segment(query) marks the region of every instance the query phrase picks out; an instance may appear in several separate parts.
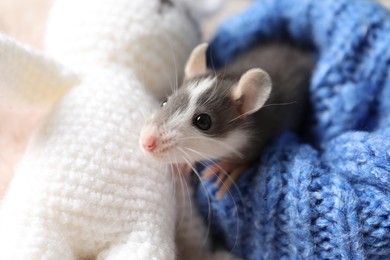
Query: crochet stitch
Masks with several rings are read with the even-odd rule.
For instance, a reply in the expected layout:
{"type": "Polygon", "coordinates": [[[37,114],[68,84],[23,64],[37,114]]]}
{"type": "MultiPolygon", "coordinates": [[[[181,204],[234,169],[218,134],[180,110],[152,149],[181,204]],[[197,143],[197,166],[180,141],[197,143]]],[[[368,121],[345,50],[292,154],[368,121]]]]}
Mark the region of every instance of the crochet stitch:
{"type": "Polygon", "coordinates": [[[15,176],[2,202],[0,210],[0,259],[8,260],[19,259],[174,259],[176,255],[175,237],[176,201],[173,193],[174,183],[164,166],[147,159],[139,148],[138,139],[144,117],[159,104],[158,98],[166,95],[180,71],[191,50],[199,42],[199,32],[196,22],[178,1],[169,6],[158,0],[147,1],[139,0],[59,0],[54,3],[48,24],[46,39],[46,53],[40,53],[0,34],[0,73],[2,94],[6,93],[36,102],[45,102],[53,105],[52,111],[30,145],[15,171],[15,176]]]}
{"type": "Polygon", "coordinates": [[[318,60],[310,86],[310,110],[307,115],[304,134],[284,133],[271,144],[262,155],[259,163],[246,172],[237,182],[237,186],[220,201],[216,201],[216,187],[212,180],[198,186],[197,191],[198,202],[205,217],[210,221],[213,233],[224,241],[227,247],[237,255],[249,259],[390,259],[390,47],[390,12],[376,3],[365,0],[264,0],[255,2],[248,10],[224,23],[220,28],[208,51],[210,66],[221,66],[251,46],[270,39],[289,40],[313,50],[318,60]],[[208,198],[211,197],[210,213],[208,198]]]}

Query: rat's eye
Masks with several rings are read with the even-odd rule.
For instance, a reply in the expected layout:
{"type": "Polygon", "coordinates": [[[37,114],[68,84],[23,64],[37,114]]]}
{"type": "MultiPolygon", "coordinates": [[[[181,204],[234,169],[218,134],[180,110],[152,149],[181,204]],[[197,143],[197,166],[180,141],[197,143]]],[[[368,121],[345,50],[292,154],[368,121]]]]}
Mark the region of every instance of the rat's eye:
{"type": "Polygon", "coordinates": [[[205,131],[211,128],[212,124],[212,121],[209,115],[205,114],[199,114],[194,118],[193,123],[195,126],[204,131],[205,131]]]}
{"type": "Polygon", "coordinates": [[[161,103],[161,107],[165,106],[167,102],[167,100],[165,100],[161,103]]]}

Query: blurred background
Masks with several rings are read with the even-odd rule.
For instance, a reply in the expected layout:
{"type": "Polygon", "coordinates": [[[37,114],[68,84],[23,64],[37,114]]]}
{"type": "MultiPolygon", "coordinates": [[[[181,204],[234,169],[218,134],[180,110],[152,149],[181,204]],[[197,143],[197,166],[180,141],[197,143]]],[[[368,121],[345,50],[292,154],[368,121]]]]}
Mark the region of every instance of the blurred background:
{"type": "MultiPolygon", "coordinates": [[[[0,102],[0,200],[4,192],[6,186],[12,175],[14,166],[22,154],[28,143],[30,137],[39,126],[47,112],[47,107],[17,105],[10,102],[0,102]]],[[[42,40],[48,12],[50,6],[51,0],[0,0],[0,32],[4,33],[18,40],[33,46],[38,49],[42,49],[42,40]]],[[[202,27],[205,40],[210,40],[219,24],[227,17],[239,12],[250,4],[251,0],[225,0],[225,4],[223,8],[211,16],[205,17],[202,23],[202,27]]],[[[390,7],[390,0],[381,0],[380,2],[390,7]]]]}

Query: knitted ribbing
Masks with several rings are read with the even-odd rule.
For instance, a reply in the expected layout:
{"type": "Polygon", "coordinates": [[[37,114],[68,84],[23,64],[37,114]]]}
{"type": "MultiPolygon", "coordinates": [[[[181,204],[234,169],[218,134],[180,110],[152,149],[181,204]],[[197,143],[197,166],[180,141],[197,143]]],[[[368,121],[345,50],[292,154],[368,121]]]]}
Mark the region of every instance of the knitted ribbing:
{"type": "Polygon", "coordinates": [[[307,114],[304,127],[305,133],[300,135],[286,133],[277,138],[263,153],[258,163],[241,176],[235,188],[220,201],[216,201],[216,188],[213,182],[206,182],[207,193],[202,186],[198,187],[198,201],[205,216],[211,214],[212,231],[217,235],[238,255],[246,259],[390,259],[390,49],[390,15],[387,10],[375,3],[364,0],[326,0],[320,1],[306,0],[257,1],[246,11],[224,23],[209,48],[209,65],[220,66],[256,43],[270,39],[291,40],[313,51],[318,60],[310,86],[310,110],[307,114]],[[211,213],[208,204],[207,195],[211,198],[211,213]]]}
{"type": "MultiPolygon", "coordinates": [[[[119,0],[91,0],[74,1],[63,0],[55,2],[49,24],[47,39],[47,51],[61,64],[66,65],[50,69],[55,62],[20,44],[9,44],[5,41],[8,45],[0,49],[0,57],[13,55],[14,74],[7,78],[10,87],[18,86],[18,91],[40,96],[54,86],[64,86],[63,81],[69,79],[61,73],[74,70],[79,80],[65,90],[58,87],[57,94],[48,95],[55,106],[27,149],[26,153],[15,171],[15,176],[1,205],[0,218],[0,259],[8,260],[19,259],[114,259],[174,259],[176,254],[175,241],[175,213],[174,182],[165,167],[146,158],[139,147],[138,138],[142,124],[152,108],[157,107],[159,102],[144,90],[151,90],[155,97],[160,97],[170,91],[176,75],[176,68],[182,68],[186,58],[198,40],[198,29],[191,17],[179,4],[165,5],[165,1],[119,0]],[[25,76],[23,85],[13,78],[19,75],[25,76]],[[30,86],[34,87],[36,93],[30,90],[30,86]],[[46,83],[45,78],[52,79],[46,83]],[[57,103],[58,96],[62,97],[57,103]]],[[[6,67],[3,63],[0,68],[6,67]]]]}

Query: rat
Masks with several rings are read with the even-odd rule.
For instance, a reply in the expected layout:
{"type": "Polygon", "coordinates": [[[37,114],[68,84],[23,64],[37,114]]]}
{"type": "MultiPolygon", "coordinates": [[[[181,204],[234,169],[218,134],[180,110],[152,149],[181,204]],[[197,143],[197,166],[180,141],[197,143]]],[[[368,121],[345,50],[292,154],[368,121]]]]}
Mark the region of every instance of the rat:
{"type": "Polygon", "coordinates": [[[140,139],[140,145],[145,153],[158,160],[166,163],[178,165],[183,163],[191,166],[196,162],[210,160],[215,162],[203,169],[203,178],[209,178],[217,174],[217,183],[219,187],[217,198],[221,199],[241,173],[259,159],[264,148],[274,137],[286,130],[295,131],[300,126],[308,98],[308,88],[314,64],[312,57],[298,48],[288,44],[276,42],[256,46],[238,57],[230,64],[216,71],[207,68],[206,59],[207,43],[200,44],[193,51],[186,64],[184,81],[180,88],[172,94],[152,116],[146,123],[141,132],[140,139]]]}

